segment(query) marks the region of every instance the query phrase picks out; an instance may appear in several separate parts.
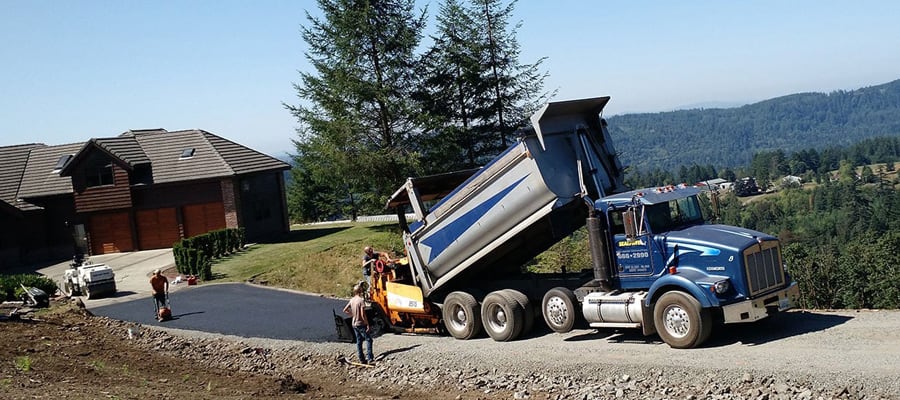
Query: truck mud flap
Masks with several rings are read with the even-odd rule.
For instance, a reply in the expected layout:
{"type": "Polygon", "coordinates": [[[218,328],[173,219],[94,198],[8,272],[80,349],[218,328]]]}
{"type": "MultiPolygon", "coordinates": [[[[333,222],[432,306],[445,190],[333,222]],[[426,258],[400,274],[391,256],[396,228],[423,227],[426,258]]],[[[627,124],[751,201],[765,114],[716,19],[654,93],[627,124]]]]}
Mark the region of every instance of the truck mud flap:
{"type": "Polygon", "coordinates": [[[355,335],[351,326],[353,320],[349,317],[344,317],[337,314],[333,309],[333,316],[338,340],[342,342],[355,343],[355,335]]]}

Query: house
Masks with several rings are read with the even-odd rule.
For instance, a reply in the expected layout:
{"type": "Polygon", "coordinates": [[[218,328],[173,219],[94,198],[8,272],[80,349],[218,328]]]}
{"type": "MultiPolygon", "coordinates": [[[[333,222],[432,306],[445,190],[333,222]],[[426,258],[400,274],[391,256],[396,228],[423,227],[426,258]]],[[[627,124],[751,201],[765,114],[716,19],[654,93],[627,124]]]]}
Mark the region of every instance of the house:
{"type": "Polygon", "coordinates": [[[782,178],[781,181],[782,186],[798,186],[802,185],[802,178],[797,176],[791,175],[787,175],[782,178]]]}
{"type": "Polygon", "coordinates": [[[695,186],[707,190],[727,190],[731,188],[732,183],[724,179],[720,178],[716,178],[698,182],[695,186]]]}
{"type": "Polygon", "coordinates": [[[291,168],[289,164],[202,130],[167,131],[162,129],[128,131],[116,137],[91,139],[87,142],[54,146],[35,144],[0,147],[0,221],[5,229],[0,229],[0,269],[8,265],[71,257],[73,253],[100,254],[170,247],[177,240],[218,229],[243,227],[249,241],[289,230],[283,172],[291,168]]]}

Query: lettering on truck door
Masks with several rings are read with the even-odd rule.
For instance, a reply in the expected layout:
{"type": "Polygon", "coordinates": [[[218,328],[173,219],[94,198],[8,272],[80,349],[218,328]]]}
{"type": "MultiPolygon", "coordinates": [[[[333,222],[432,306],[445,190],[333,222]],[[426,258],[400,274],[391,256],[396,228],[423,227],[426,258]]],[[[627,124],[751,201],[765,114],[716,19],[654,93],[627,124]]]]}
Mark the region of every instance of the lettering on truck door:
{"type": "Polygon", "coordinates": [[[624,227],[622,214],[624,210],[611,210],[609,220],[613,243],[612,243],[617,272],[620,277],[633,276],[649,276],[653,272],[649,242],[651,238],[648,236],[638,236],[630,240],[626,237],[624,227]]]}

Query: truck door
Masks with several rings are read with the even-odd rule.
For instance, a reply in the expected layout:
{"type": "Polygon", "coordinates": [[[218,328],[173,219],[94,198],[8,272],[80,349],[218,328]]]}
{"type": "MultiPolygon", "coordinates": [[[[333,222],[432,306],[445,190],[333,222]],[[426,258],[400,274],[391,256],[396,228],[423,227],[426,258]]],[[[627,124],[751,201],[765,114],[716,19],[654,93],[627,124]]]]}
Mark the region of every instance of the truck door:
{"type": "MultiPolygon", "coordinates": [[[[652,237],[648,235],[646,229],[636,229],[636,235],[631,239],[626,234],[625,223],[633,223],[631,217],[626,215],[626,209],[614,209],[609,212],[609,216],[615,260],[617,274],[623,281],[623,286],[628,278],[647,277],[652,275],[653,271],[651,257],[650,241],[652,237]]],[[[636,224],[640,224],[640,213],[638,211],[636,224]]]]}

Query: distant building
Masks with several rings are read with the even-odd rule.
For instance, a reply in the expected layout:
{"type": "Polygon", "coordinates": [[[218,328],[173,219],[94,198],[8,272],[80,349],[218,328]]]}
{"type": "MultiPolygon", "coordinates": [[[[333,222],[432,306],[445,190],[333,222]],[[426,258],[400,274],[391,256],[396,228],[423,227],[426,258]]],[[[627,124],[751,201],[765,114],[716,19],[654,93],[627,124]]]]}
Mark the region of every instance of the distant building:
{"type": "Polygon", "coordinates": [[[730,190],[733,184],[733,183],[721,178],[717,178],[698,182],[695,186],[703,188],[707,190],[730,190]]]}
{"type": "Polygon", "coordinates": [[[0,271],[7,266],[68,258],[76,252],[99,254],[171,247],[175,241],[217,229],[243,227],[249,240],[287,231],[288,224],[283,173],[290,168],[288,164],[203,130],[167,131],[163,129],[127,131],[117,137],[95,138],[83,143],[53,146],[30,144],[0,147],[0,222],[4,228],[0,232],[0,271]]]}
{"type": "Polygon", "coordinates": [[[797,176],[790,175],[783,177],[781,180],[782,185],[785,186],[790,185],[794,185],[798,186],[802,185],[802,178],[797,176]]]}

